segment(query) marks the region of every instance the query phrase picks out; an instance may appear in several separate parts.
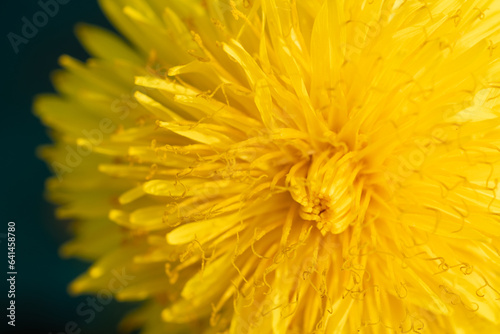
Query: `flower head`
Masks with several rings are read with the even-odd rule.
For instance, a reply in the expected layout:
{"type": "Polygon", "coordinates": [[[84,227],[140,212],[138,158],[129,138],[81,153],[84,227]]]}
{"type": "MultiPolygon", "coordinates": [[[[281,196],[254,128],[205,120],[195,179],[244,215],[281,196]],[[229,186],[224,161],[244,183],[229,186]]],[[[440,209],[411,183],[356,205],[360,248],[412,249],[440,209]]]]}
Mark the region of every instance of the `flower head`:
{"type": "Polygon", "coordinates": [[[103,9],[130,44],[108,32],[86,25],[78,27],[78,37],[94,57],[84,64],[65,55],[60,59],[64,69],[53,76],[59,95],[39,97],[34,109],[54,132],[55,144],[41,151],[57,175],[48,182],[49,195],[60,204],[59,216],[74,219],[76,237],[62,248],[62,254],[93,260],[91,268],[70,286],[74,294],[110,289],[118,300],[145,300],[144,307],[124,319],[123,328],[143,327],[146,332],[249,333],[450,333],[493,332],[500,328],[500,202],[497,198],[500,173],[499,5],[496,1],[284,0],[204,0],[163,1],[100,0],[103,9]],[[116,286],[117,269],[133,278],[116,286]]]}

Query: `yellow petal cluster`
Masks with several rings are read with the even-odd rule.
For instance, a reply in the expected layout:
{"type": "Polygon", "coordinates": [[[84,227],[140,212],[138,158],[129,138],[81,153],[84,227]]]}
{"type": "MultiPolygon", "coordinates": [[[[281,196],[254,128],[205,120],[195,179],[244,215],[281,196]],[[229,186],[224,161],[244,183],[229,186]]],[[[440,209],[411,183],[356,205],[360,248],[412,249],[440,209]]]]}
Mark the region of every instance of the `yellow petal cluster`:
{"type": "Polygon", "coordinates": [[[101,7],[125,39],[96,27],[81,24],[77,29],[78,38],[93,57],[84,63],[65,55],[59,61],[63,68],[52,76],[58,95],[40,96],[35,103],[35,111],[51,130],[55,143],[40,152],[56,173],[47,183],[49,197],[59,204],[58,216],[74,220],[74,239],[62,247],[62,255],[92,260],[92,267],[70,285],[72,293],[96,293],[111,286],[117,271],[134,278],[113,290],[116,300],[145,302],[143,307],[123,320],[123,329],[143,328],[143,333],[298,333],[495,333],[500,331],[500,106],[500,1],[488,0],[100,0],[101,7]]]}

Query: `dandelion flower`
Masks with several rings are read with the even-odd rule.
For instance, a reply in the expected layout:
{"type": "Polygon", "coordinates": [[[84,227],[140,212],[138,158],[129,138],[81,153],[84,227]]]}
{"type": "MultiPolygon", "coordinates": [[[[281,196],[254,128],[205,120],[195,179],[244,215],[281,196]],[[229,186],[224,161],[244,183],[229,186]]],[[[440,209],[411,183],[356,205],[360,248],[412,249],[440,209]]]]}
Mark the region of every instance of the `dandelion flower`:
{"type": "Polygon", "coordinates": [[[500,191],[498,185],[500,174],[500,10],[499,1],[402,0],[230,0],[100,0],[101,7],[125,39],[91,25],[77,27],[78,38],[93,57],[84,64],[66,55],[59,60],[63,68],[52,77],[59,94],[38,97],[34,110],[52,131],[55,144],[40,151],[56,174],[47,184],[49,197],[59,205],[58,216],[74,221],[75,238],[62,247],[61,254],[93,261],[89,270],[70,285],[71,293],[112,293],[118,301],[144,301],[142,308],[125,317],[121,325],[126,331],[141,327],[145,333],[491,333],[500,331],[500,191]]]}

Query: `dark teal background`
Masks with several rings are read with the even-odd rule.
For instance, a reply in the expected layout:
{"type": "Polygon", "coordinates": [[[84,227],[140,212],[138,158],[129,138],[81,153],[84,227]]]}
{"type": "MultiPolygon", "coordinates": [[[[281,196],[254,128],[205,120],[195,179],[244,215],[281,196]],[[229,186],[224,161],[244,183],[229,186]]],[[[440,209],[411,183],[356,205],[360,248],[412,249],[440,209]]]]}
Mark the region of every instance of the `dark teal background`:
{"type": "Polygon", "coordinates": [[[82,60],[88,57],[74,36],[73,28],[77,22],[91,23],[112,29],[100,10],[96,0],[71,0],[66,4],[60,6],[59,11],[26,45],[20,45],[18,54],[15,53],[7,37],[9,31],[21,35],[22,17],[32,18],[41,8],[35,0],[19,0],[15,1],[2,1],[0,10],[1,66],[1,120],[0,163],[1,167],[0,230],[0,267],[1,333],[64,333],[65,323],[75,321],[84,333],[115,333],[116,324],[132,306],[114,303],[105,306],[102,312],[96,313],[95,320],[88,324],[76,312],[77,305],[85,301],[86,296],[71,297],[66,293],[69,282],[85,270],[88,264],[75,260],[64,260],[58,257],[58,246],[70,237],[67,232],[68,223],[54,220],[53,207],[43,199],[44,180],[50,175],[46,165],[34,155],[38,145],[50,143],[46,130],[32,112],[33,97],[39,93],[54,92],[48,76],[58,67],[57,60],[61,54],[67,54],[82,60]],[[8,221],[16,222],[16,268],[18,273],[16,284],[16,327],[7,326],[8,288],[6,283],[7,273],[7,241],[5,235],[8,221]]]}

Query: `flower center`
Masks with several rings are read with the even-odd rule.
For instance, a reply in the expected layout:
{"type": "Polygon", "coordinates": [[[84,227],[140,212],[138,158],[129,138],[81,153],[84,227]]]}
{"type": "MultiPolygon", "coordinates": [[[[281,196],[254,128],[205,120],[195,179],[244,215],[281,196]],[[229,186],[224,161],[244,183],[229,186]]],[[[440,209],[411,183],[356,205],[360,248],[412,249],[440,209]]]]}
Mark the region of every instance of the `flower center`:
{"type": "Polygon", "coordinates": [[[355,160],[355,153],[351,153],[326,151],[312,157],[310,162],[295,165],[290,172],[289,183],[291,187],[291,194],[295,201],[301,205],[300,215],[303,219],[316,222],[317,227],[324,236],[327,232],[338,234],[344,231],[351,225],[363,220],[369,200],[364,189],[362,178],[359,173],[362,167],[361,163],[355,160]]]}

